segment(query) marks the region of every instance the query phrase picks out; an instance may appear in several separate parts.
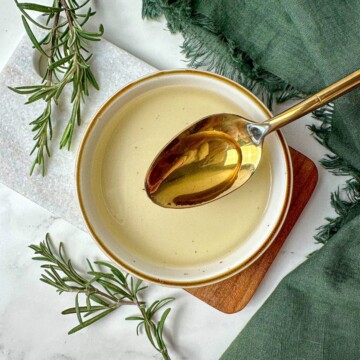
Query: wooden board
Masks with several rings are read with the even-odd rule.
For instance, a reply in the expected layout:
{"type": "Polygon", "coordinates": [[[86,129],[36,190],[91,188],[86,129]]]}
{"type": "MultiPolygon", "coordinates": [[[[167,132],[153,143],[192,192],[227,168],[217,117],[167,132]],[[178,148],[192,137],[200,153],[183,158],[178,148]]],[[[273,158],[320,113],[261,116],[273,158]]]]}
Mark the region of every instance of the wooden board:
{"type": "Polygon", "coordinates": [[[280,232],[268,250],[252,265],[240,273],[222,282],[207,286],[185,290],[215,308],[225,313],[234,313],[239,311],[245,307],[252,297],[278,253],[286,239],[299,217],[310,198],[315,188],[318,178],[318,173],[315,164],[308,158],[294,149],[290,149],[293,165],[293,175],[294,181],[292,198],[288,214],[280,232]]]}

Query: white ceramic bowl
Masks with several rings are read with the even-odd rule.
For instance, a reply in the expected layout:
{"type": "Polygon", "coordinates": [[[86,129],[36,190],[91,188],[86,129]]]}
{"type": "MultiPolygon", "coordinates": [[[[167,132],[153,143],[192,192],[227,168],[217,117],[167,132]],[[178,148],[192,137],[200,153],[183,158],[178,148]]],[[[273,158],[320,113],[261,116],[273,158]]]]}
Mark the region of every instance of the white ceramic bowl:
{"type": "MultiPolygon", "coordinates": [[[[79,151],[76,176],[78,195],[82,212],[89,230],[96,242],[107,255],[125,270],[145,280],[170,286],[193,287],[210,284],[227,278],[243,270],[259,258],[270,245],[281,228],[290,203],[292,187],[292,172],[291,161],[287,145],[280,132],[269,135],[265,142],[270,182],[269,189],[250,188],[258,181],[261,185],[260,171],[257,180],[249,180],[250,185],[208,205],[186,210],[174,210],[161,208],[152,203],[141,190],[146,170],[159,149],[184,127],[185,123],[171,123],[172,119],[160,120],[156,123],[145,123],[136,139],[130,125],[121,119],[121,138],[112,146],[121,150],[114,159],[114,174],[119,176],[119,201],[110,198],[106,188],[107,180],[103,163],[108,150],[98,150],[100,139],[113,134],[119,126],[116,115],[129,103],[158,89],[180,86],[203,90],[225,99],[240,109],[241,115],[256,121],[263,121],[271,116],[269,110],[251,93],[239,85],[223,77],[211,73],[191,70],[176,70],[159,72],[133,82],[113,95],[96,114],[85,135],[79,151]],[[244,238],[240,237],[246,218],[251,210],[251,204],[244,209],[239,191],[248,192],[268,191],[263,210],[244,238]],[[206,258],[207,244],[219,245],[216,241],[223,245],[219,249],[217,257],[206,258]],[[127,153],[140,150],[138,164],[125,164],[127,153]],[[165,236],[169,237],[169,252],[156,240],[165,236]],[[118,207],[123,214],[120,219],[109,210],[111,206],[118,207]],[[148,258],[152,252],[158,257],[148,258]],[[197,253],[199,258],[187,255],[197,253]]],[[[209,101],[209,107],[202,110],[204,115],[213,110],[209,101]]],[[[191,121],[196,121],[200,115],[196,115],[191,121]]],[[[178,110],[174,109],[174,120],[178,110]]]]}

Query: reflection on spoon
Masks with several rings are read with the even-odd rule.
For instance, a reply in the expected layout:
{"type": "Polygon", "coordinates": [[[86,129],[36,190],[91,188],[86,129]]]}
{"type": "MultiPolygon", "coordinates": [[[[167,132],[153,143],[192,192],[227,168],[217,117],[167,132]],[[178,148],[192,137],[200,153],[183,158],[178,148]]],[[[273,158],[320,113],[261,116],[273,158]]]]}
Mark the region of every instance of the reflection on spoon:
{"type": "Polygon", "coordinates": [[[162,156],[157,158],[150,167],[151,171],[148,171],[145,184],[146,190],[151,199],[157,204],[164,207],[185,207],[204,202],[209,202],[232,186],[237,177],[241,163],[241,151],[239,145],[232,137],[225,133],[213,130],[197,133],[176,138],[163,149],[162,156]]]}

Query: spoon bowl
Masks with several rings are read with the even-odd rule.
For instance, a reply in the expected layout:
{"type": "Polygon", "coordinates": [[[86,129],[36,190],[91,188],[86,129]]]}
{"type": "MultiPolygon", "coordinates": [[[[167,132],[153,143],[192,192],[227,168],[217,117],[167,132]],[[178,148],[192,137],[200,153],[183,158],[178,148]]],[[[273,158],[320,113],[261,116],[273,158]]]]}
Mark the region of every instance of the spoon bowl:
{"type": "Polygon", "coordinates": [[[206,204],[234,191],[245,183],[252,175],[260,163],[262,147],[254,143],[245,127],[254,123],[238,115],[223,113],[209,116],[204,118],[187,128],[171,140],[159,153],[148,170],[145,181],[145,188],[148,195],[154,203],[163,207],[172,208],[186,208],[206,204]]]}

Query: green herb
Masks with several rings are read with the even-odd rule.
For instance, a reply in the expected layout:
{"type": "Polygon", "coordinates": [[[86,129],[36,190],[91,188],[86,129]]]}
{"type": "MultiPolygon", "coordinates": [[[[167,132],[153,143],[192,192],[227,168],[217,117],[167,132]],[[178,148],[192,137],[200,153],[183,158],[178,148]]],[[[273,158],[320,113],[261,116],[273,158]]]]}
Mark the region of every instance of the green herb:
{"type": "Polygon", "coordinates": [[[54,251],[48,233],[45,240],[38,245],[29,246],[37,255],[32,259],[44,262],[41,266],[44,270],[40,280],[56,288],[59,294],[66,292],[75,294],[75,307],[64,310],[61,314],[76,314],[79,324],[68,332],[72,334],[94,323],[124,305],[136,305],[140,311],[139,315],[125,318],[128,320],[139,321],[136,331],[139,336],[139,330],[143,327],[150,342],[155,349],[162,354],[163,359],[170,359],[163,335],[165,321],[171,309],[167,308],[162,314],[157,322],[154,318],[156,313],[174,299],[169,297],[156,301],[147,307],[145,303],[139,300],[139,293],[148,287],[143,285],[141,280],[135,279],[127,274],[123,274],[120,270],[109,263],[100,261],[92,263],[87,259],[89,269],[84,276],[74,268],[70,260],[66,258],[64,246],[61,242],[58,251],[54,251]],[[85,301],[85,305],[80,305],[81,294],[85,301]]]}
{"type": "Polygon", "coordinates": [[[79,1],[71,0],[54,0],[52,6],[45,6],[34,3],[20,3],[16,0],[15,2],[22,14],[22,20],[26,31],[35,49],[47,58],[47,69],[40,85],[21,86],[10,89],[20,94],[30,95],[26,104],[41,100],[45,102],[44,111],[39,117],[30,123],[35,134],[34,138],[35,144],[31,153],[35,153],[35,158],[29,174],[32,174],[36,166],[40,166],[42,174],[45,175],[45,156],[51,156],[48,144],[52,137],[52,106],[56,105],[65,87],[72,86],[72,94],[69,100],[72,105],[72,111],[63,133],[60,143],[60,148],[66,147],[70,149],[73,134],[76,124],[81,125],[81,104],[89,94],[89,89],[92,85],[98,91],[99,87],[88,62],[92,56],[88,49],[88,41],[100,41],[104,31],[102,24],[97,32],[91,32],[84,30],[84,26],[95,13],[90,7],[86,12],[82,9],[90,0],[85,1],[79,5],[79,1]],[[46,31],[46,33],[41,40],[37,39],[30,27],[29,22],[46,31]],[[37,21],[28,14],[28,10],[39,12],[46,18],[45,25],[37,21]]]}

